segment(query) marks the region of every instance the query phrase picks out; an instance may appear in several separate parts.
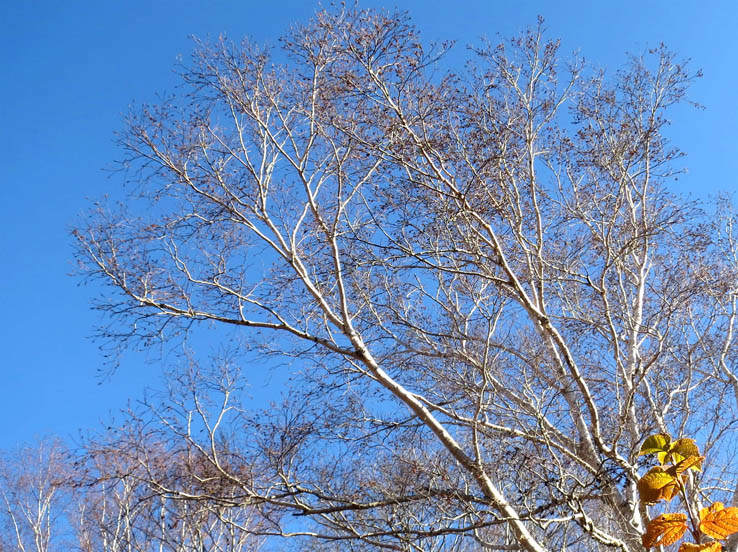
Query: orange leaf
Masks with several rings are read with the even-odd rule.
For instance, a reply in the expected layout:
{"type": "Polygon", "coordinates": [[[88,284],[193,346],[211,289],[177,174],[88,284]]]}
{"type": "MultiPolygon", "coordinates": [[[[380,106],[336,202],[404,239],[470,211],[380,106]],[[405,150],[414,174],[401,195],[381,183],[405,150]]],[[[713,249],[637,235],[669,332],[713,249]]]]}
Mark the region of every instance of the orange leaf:
{"type": "Polygon", "coordinates": [[[707,544],[682,543],[678,551],[679,552],[722,552],[722,544],[716,541],[712,542],[707,544]]]}
{"type": "Polygon", "coordinates": [[[647,526],[647,531],[642,537],[642,543],[645,548],[649,548],[663,545],[667,546],[679,540],[687,530],[687,524],[685,523],[687,518],[686,514],[663,514],[652,520],[647,526]]]}
{"type": "Polygon", "coordinates": [[[713,538],[721,540],[734,533],[738,533],[738,507],[734,507],[724,508],[723,503],[717,502],[711,506],[700,511],[700,520],[699,529],[705,534],[713,538]]]}
{"type": "Polygon", "coordinates": [[[712,504],[710,507],[701,509],[699,513],[700,521],[704,520],[711,514],[724,510],[724,504],[721,502],[717,502],[712,504]]]}
{"type": "MultiPolygon", "coordinates": [[[[679,464],[686,459],[700,456],[699,450],[693,439],[685,438],[681,438],[671,444],[669,451],[665,454],[667,460],[668,459],[675,464],[679,464]]],[[[701,460],[690,464],[690,467],[695,470],[699,471],[701,466],[701,460]]]]}
{"type": "Polygon", "coordinates": [[[686,438],[681,438],[671,444],[669,452],[679,454],[681,457],[686,458],[700,455],[699,450],[694,439],[686,438]]]}
{"type": "Polygon", "coordinates": [[[637,488],[641,502],[648,504],[657,502],[660,500],[670,501],[676,494],[678,490],[677,479],[672,475],[659,466],[655,466],[637,482],[637,488]]]}
{"type": "Polygon", "coordinates": [[[679,462],[674,467],[676,474],[680,474],[690,468],[695,470],[699,470],[701,462],[706,458],[703,456],[690,456],[679,462]]]}

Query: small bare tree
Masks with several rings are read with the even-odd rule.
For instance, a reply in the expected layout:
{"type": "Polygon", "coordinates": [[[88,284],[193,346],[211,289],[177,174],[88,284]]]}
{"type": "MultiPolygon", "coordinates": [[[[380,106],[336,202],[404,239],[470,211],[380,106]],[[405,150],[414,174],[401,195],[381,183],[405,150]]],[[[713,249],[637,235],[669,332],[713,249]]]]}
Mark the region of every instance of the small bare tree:
{"type": "MultiPolygon", "coordinates": [[[[258,506],[265,536],[298,537],[296,548],[323,550],[641,550],[641,535],[650,512],[639,504],[636,487],[643,460],[637,456],[642,437],[657,431],[697,437],[706,452],[735,448],[737,258],[732,214],[717,218],[667,191],[682,155],[665,137],[669,109],[683,101],[693,74],[661,46],[610,77],[559,57],[558,42],[545,40],[540,26],[500,45],[479,47],[465,72],[441,72],[445,44],[425,47],[405,15],[346,9],[323,11],[285,36],[278,51],[225,41],[199,45],[191,64],[182,70],[183,94],[133,112],[121,139],[136,186],[121,207],[98,206],[75,232],[83,271],[104,281],[110,292],[98,305],[111,319],[103,334],[117,344],[172,339],[206,323],[245,333],[255,355],[292,357],[299,370],[282,406],[250,415],[233,406],[235,379],[212,374],[187,381],[188,400],[175,399],[158,422],[182,444],[176,464],[186,466],[187,477],[151,477],[161,497],[221,504],[223,513],[258,506]],[[199,402],[204,391],[222,398],[217,407],[199,402]],[[193,418],[205,438],[193,434],[193,418]]],[[[734,493],[733,472],[712,453],[700,485],[734,493]]]]}
{"type": "Polygon", "coordinates": [[[39,552],[255,552],[263,543],[256,510],[246,508],[243,499],[227,498],[223,485],[215,488],[202,477],[204,471],[193,469],[180,452],[167,446],[183,447],[178,434],[170,434],[170,443],[153,443],[151,434],[144,435],[133,419],[106,437],[88,445],[83,455],[76,457],[58,440],[49,440],[4,454],[0,466],[0,551],[39,552]],[[177,493],[168,492],[167,487],[176,486],[177,493]],[[103,443],[111,444],[111,448],[104,448],[103,443]]]}
{"type": "Polygon", "coordinates": [[[179,433],[169,430],[174,420],[157,416],[155,421],[164,422],[161,430],[147,430],[141,418],[132,413],[127,423],[106,436],[87,443],[83,463],[77,467],[75,487],[78,492],[76,521],[78,540],[83,551],[122,552],[204,552],[243,552],[259,550],[263,541],[257,534],[254,511],[246,507],[243,497],[228,496],[228,489],[235,486],[230,483],[222,484],[214,466],[207,466],[207,458],[179,433]]]}
{"type": "Polygon", "coordinates": [[[12,452],[5,451],[0,459],[0,550],[17,550],[21,552],[50,552],[64,546],[63,518],[65,513],[68,496],[64,491],[68,469],[67,450],[59,441],[44,441],[35,446],[27,446],[12,452]]]}

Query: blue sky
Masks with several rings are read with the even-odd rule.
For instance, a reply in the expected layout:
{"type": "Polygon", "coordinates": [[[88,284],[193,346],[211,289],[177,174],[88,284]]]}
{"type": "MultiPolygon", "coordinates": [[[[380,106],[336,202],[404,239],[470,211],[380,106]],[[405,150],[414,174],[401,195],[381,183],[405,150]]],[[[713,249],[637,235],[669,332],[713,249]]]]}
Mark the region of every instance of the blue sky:
{"type": "MultiPolygon", "coordinates": [[[[158,385],[160,367],[133,353],[127,356],[119,370],[106,380],[98,375],[104,358],[89,338],[98,317],[88,306],[95,290],[68,276],[73,269],[69,227],[91,198],[119,194],[120,180],[101,171],[120,155],[113,142],[113,132],[121,127],[123,114],[130,103],[151,100],[177,83],[172,71],[178,55],[187,56],[193,46],[187,36],[248,35],[262,41],[274,40],[294,22],[308,18],[318,5],[313,0],[272,2],[245,0],[114,2],[32,0],[0,3],[0,41],[2,85],[0,89],[0,152],[1,164],[0,303],[0,449],[50,433],[72,436],[125,406],[128,400],[138,397],[146,385],[158,385]]],[[[529,1],[475,0],[455,2],[410,0],[394,2],[361,2],[361,6],[407,8],[426,39],[457,39],[455,59],[463,59],[463,47],[483,37],[508,36],[535,22],[537,14],[543,15],[551,36],[561,36],[563,51],[579,50],[591,63],[613,70],[623,62],[625,51],[640,52],[663,41],[705,74],[692,90],[690,98],[706,106],[707,110],[679,109],[671,132],[675,142],[687,152],[689,173],[678,181],[678,191],[699,197],[736,187],[734,176],[738,171],[738,116],[736,60],[738,53],[738,5],[732,0],[710,1],[529,1]]]]}

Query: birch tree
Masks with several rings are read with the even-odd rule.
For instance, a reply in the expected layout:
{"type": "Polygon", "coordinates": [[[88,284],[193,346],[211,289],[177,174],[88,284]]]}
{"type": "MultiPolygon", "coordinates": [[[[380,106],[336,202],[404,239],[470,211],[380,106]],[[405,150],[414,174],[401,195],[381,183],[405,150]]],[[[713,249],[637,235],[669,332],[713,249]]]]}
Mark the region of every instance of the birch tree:
{"type": "MultiPolygon", "coordinates": [[[[134,432],[135,422],[129,419],[126,424],[94,442],[88,441],[82,455],[72,452],[58,440],[48,440],[3,454],[0,475],[2,507],[0,511],[0,550],[26,552],[253,552],[260,549],[263,543],[255,510],[246,508],[242,499],[234,509],[234,497],[228,498],[223,485],[213,494],[213,471],[202,465],[192,469],[177,451],[144,439],[140,431],[134,432]],[[172,486],[172,480],[177,482],[177,497],[166,494],[167,485],[172,486]],[[145,456],[132,453],[143,449],[147,449],[145,456]],[[185,488],[189,491],[189,500],[183,500],[185,488]],[[104,448],[103,443],[111,444],[112,448],[104,448]]],[[[182,448],[181,439],[174,439],[170,444],[182,448]]]]}
{"type": "MultiPolygon", "coordinates": [[[[244,340],[253,359],[289,359],[295,383],[284,387],[285,404],[257,414],[230,408],[237,396],[230,378],[196,378],[188,383],[194,403],[176,401],[178,418],[158,418],[168,435],[178,435],[226,484],[222,503],[234,508],[257,505],[272,525],[263,534],[317,550],[642,550],[640,536],[653,513],[639,504],[635,485],[645,466],[638,452],[643,437],[658,431],[695,437],[714,462],[697,475],[703,487],[732,496],[734,474],[725,459],[735,447],[735,388],[736,244],[730,215],[719,217],[669,191],[669,183],[682,171],[681,153],[666,137],[670,114],[698,75],[662,46],[628,61],[620,71],[596,71],[575,57],[565,58],[539,25],[500,45],[484,44],[472,51],[465,70],[443,69],[448,44],[425,45],[406,15],[342,8],[318,12],[310,22],[295,27],[272,49],[245,42],[199,43],[176,95],[132,111],[120,139],[131,193],[117,205],[97,204],[75,231],[82,271],[107,286],[97,305],[108,317],[101,335],[115,345],[144,345],[186,339],[200,328],[222,328],[244,340]],[[204,391],[222,398],[214,417],[195,400],[204,391]],[[204,442],[186,430],[193,415],[206,429],[204,442]],[[227,441],[232,462],[220,462],[220,446],[227,441]],[[258,477],[243,476],[247,464],[259,466],[258,477]]],[[[172,481],[165,494],[186,500],[188,489],[172,481]]]]}
{"type": "MultiPolygon", "coordinates": [[[[257,511],[250,506],[242,488],[247,476],[246,468],[239,474],[239,485],[233,484],[235,462],[224,463],[231,457],[224,448],[222,435],[209,434],[212,439],[195,441],[192,435],[208,418],[195,419],[191,410],[183,414],[189,419],[178,419],[183,404],[178,399],[194,390],[183,386],[151,419],[131,411],[124,424],[92,439],[87,438],[76,472],[75,487],[79,490],[75,517],[80,548],[85,552],[253,552],[260,549],[264,541],[257,511]]],[[[201,389],[196,396],[195,402],[201,410],[208,398],[201,389]]],[[[217,416],[224,417],[233,406],[227,402],[217,416]]],[[[184,383],[176,379],[173,384],[184,383]]]]}
{"type": "Polygon", "coordinates": [[[4,451],[0,461],[0,550],[16,550],[20,552],[49,552],[64,546],[66,535],[60,529],[63,525],[63,518],[69,498],[63,490],[68,472],[68,453],[60,441],[50,440],[31,446],[22,447],[13,452],[4,451]]]}

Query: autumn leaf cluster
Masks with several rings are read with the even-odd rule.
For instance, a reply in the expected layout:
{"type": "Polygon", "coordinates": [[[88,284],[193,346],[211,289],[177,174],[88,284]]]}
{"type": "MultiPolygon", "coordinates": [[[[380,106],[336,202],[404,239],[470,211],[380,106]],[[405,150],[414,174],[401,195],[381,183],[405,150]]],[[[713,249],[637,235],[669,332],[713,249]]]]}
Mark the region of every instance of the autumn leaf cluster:
{"type": "MultiPolygon", "coordinates": [[[[647,438],[641,447],[639,455],[656,455],[659,464],[651,469],[638,481],[637,485],[640,501],[647,505],[662,501],[669,502],[677,495],[681,496],[686,506],[689,502],[686,483],[688,470],[700,471],[704,459],[693,439],[685,438],[673,440],[669,434],[661,433],[647,438]]],[[[699,510],[699,520],[694,519],[687,508],[687,513],[663,513],[649,522],[642,537],[643,545],[646,549],[661,546],[668,546],[680,540],[691,527],[691,534],[697,543],[683,542],[677,552],[715,552],[723,550],[721,541],[730,535],[738,532],[738,508],[734,507],[725,508],[722,503],[716,502],[709,507],[699,510]],[[703,536],[715,539],[702,544],[703,536]]]]}

